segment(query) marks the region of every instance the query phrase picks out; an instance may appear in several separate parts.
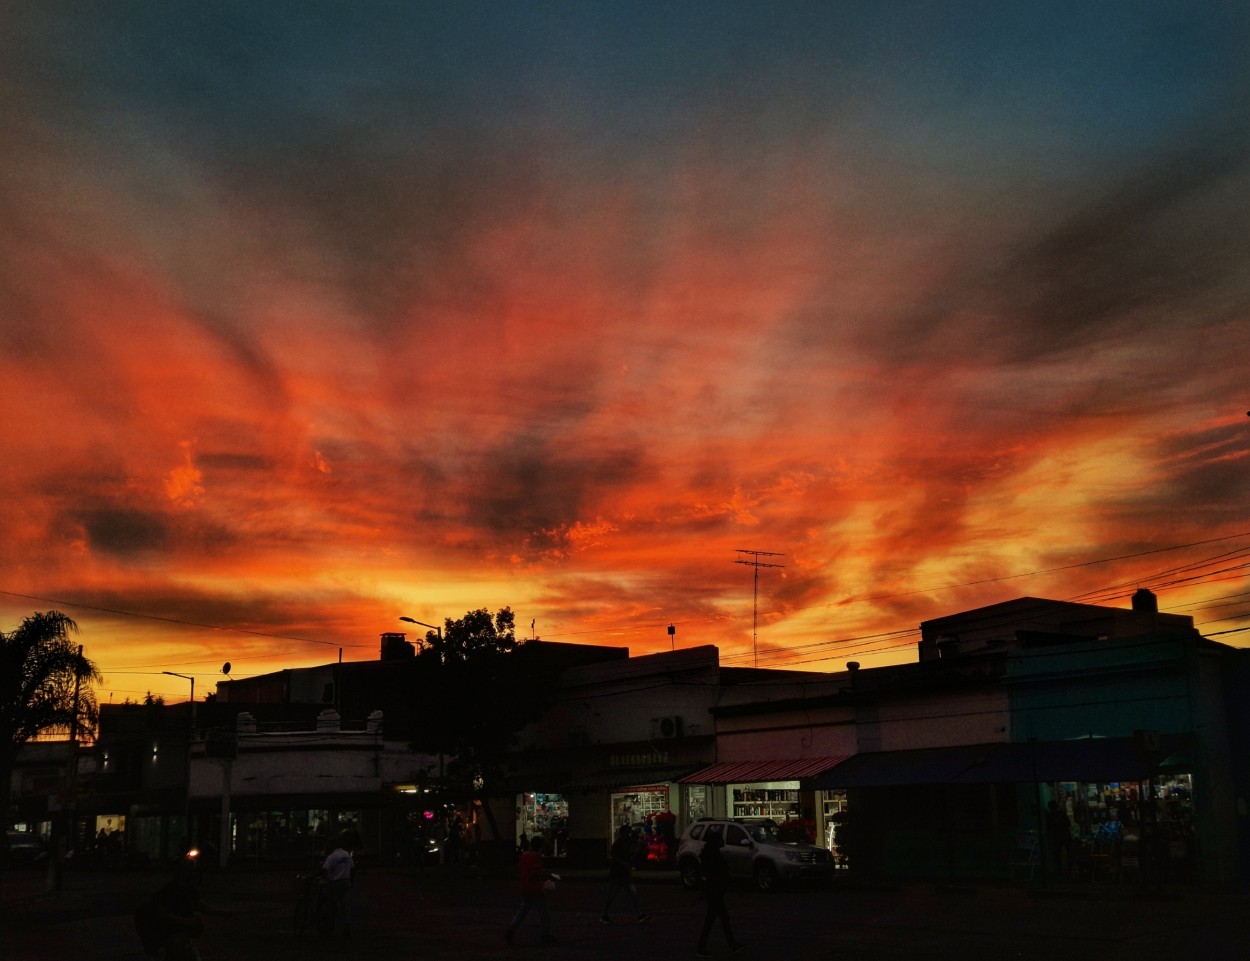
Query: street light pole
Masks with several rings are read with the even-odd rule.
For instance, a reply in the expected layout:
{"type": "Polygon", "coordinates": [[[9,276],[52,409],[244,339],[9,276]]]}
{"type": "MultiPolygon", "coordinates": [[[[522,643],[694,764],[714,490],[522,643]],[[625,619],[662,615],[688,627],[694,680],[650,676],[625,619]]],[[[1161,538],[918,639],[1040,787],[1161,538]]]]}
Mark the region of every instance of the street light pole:
{"type": "Polygon", "coordinates": [[[400,615],[399,620],[421,626],[426,627],[435,631],[440,639],[442,638],[442,630],[439,626],[422,622],[410,617],[400,615]]]}
{"type": "MultiPolygon", "coordinates": [[[[400,616],[398,620],[416,625],[425,627],[434,630],[441,642],[443,636],[441,628],[436,625],[428,624],[407,616],[400,616]]],[[[439,769],[439,777],[441,782],[445,774],[444,757],[443,750],[438,751],[439,769]]],[[[443,847],[440,845],[440,863],[442,863],[443,853],[443,847]]],[[[441,643],[440,648],[439,655],[442,656],[441,643]]]]}
{"type": "MultiPolygon", "coordinates": [[[[191,840],[191,822],[190,818],[191,796],[191,770],[192,742],[194,738],[195,726],[195,676],[164,670],[163,674],[182,678],[190,681],[190,708],[188,736],[186,754],[186,793],[184,811],[184,830],[188,844],[191,840]]],[[[185,854],[183,850],[179,855],[185,854]]]]}

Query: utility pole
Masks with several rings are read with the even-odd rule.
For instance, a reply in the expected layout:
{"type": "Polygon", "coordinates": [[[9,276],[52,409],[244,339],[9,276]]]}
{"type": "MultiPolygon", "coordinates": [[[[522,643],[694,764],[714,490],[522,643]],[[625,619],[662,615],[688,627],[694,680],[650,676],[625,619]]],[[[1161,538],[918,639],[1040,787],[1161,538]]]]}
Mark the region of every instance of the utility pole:
{"type": "Polygon", "coordinates": [[[81,668],[83,647],[80,643],[77,648],[75,663],[75,676],[72,711],[69,736],[69,755],[66,761],[66,773],[61,805],[52,824],[53,842],[48,863],[46,889],[48,893],[61,892],[65,856],[74,851],[77,831],[79,713],[81,697],[81,668]]]}
{"type": "Polygon", "coordinates": [[[192,789],[191,770],[192,748],[195,735],[195,676],[169,671],[162,671],[165,675],[178,677],[190,681],[189,722],[185,760],[186,766],[186,793],[184,807],[183,843],[177,853],[178,857],[185,856],[187,849],[191,846],[193,839],[191,828],[191,801],[192,789]]]}
{"type": "Polygon", "coordinates": [[[754,568],[753,577],[753,648],[754,666],[758,667],[757,633],[758,619],[758,581],[760,568],[783,568],[785,565],[760,561],[762,557],[781,557],[785,555],[775,552],[759,551],[755,550],[737,549],[736,554],[745,555],[734,562],[754,568]]]}

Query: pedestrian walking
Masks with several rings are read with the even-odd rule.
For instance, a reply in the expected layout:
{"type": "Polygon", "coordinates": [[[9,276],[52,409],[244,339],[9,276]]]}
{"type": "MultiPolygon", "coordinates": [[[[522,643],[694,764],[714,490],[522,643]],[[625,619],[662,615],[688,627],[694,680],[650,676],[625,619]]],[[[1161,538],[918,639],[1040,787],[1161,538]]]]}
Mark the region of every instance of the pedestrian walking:
{"type": "Polygon", "coordinates": [[[517,913],[505,931],[505,942],[513,944],[514,934],[532,910],[538,911],[541,927],[541,939],[543,943],[552,943],[557,940],[551,933],[550,917],[546,903],[547,890],[554,890],[554,883],[559,877],[546,871],[542,860],[543,838],[534,836],[530,843],[530,848],[520,856],[518,865],[519,887],[522,903],[517,913]]]}
{"type": "Polygon", "coordinates": [[[633,906],[638,924],[649,920],[650,916],[643,911],[633,877],[634,858],[636,851],[635,841],[631,827],[627,825],[621,825],[610,850],[609,875],[609,885],[604,907],[600,920],[604,924],[611,924],[610,909],[617,896],[623,891],[633,906]]]}
{"type": "Polygon", "coordinates": [[[718,833],[707,833],[700,858],[700,875],[702,887],[702,895],[706,903],[706,913],[696,952],[698,957],[710,957],[708,945],[709,937],[715,922],[719,919],[723,933],[731,951],[736,952],[743,948],[733,935],[728,911],[724,899],[729,880],[729,866],[722,853],[723,837],[718,833]]]}

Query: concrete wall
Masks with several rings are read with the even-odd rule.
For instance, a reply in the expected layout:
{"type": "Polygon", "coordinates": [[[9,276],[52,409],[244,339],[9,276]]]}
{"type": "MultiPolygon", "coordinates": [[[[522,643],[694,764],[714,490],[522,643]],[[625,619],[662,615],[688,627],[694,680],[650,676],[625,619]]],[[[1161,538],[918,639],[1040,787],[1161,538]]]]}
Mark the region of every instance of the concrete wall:
{"type": "MultiPolygon", "coordinates": [[[[299,732],[287,734],[239,735],[239,754],[230,764],[230,785],[232,795],[363,793],[378,793],[383,783],[381,762],[382,741],[374,735],[338,732],[299,732]]],[[[191,791],[193,797],[219,796],[222,791],[222,761],[197,756],[192,763],[191,791]]]]}

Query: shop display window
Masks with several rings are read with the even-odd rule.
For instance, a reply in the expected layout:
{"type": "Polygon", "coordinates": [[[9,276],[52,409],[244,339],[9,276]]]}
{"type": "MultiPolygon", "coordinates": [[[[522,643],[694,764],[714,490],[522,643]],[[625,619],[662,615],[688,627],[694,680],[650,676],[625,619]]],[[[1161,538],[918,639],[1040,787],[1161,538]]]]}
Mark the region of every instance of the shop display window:
{"type": "MultiPolygon", "coordinates": [[[[1192,777],[1187,774],[1167,775],[1147,781],[1057,782],[1050,785],[1051,800],[1066,817],[1070,838],[1060,850],[1057,837],[1048,838],[1062,873],[1091,880],[1152,878],[1163,881],[1185,881],[1192,878],[1195,828],[1192,801],[1192,777]]],[[[1063,825],[1062,816],[1051,823],[1063,825]]]]}
{"type": "Polygon", "coordinates": [[[545,855],[553,857],[567,856],[568,834],[568,803],[563,795],[537,792],[528,792],[518,796],[517,815],[517,837],[528,839],[539,836],[545,840],[545,855]]]}
{"type": "Polygon", "coordinates": [[[798,782],[765,782],[731,785],[732,817],[769,817],[780,822],[799,814],[799,797],[798,782]]]}
{"type": "Polygon", "coordinates": [[[821,803],[822,821],[824,825],[824,845],[835,858],[835,864],[840,867],[845,867],[845,859],[840,853],[838,847],[838,834],[843,818],[838,817],[848,809],[847,798],[845,791],[830,791],[824,792],[821,803]]]}
{"type": "Polygon", "coordinates": [[[687,787],[686,800],[687,817],[689,821],[695,821],[708,816],[708,788],[703,785],[691,785],[687,787]]]}
{"type": "Polygon", "coordinates": [[[676,839],[676,819],[670,808],[669,786],[661,784],[625,788],[611,795],[612,823],[610,837],[615,837],[620,828],[629,827],[636,835],[639,858],[646,863],[666,863],[675,855],[676,839]]]}
{"type": "Polygon", "coordinates": [[[668,785],[652,785],[648,786],[626,788],[611,795],[612,817],[612,824],[614,831],[622,826],[641,827],[644,821],[668,810],[670,805],[668,785]]]}

